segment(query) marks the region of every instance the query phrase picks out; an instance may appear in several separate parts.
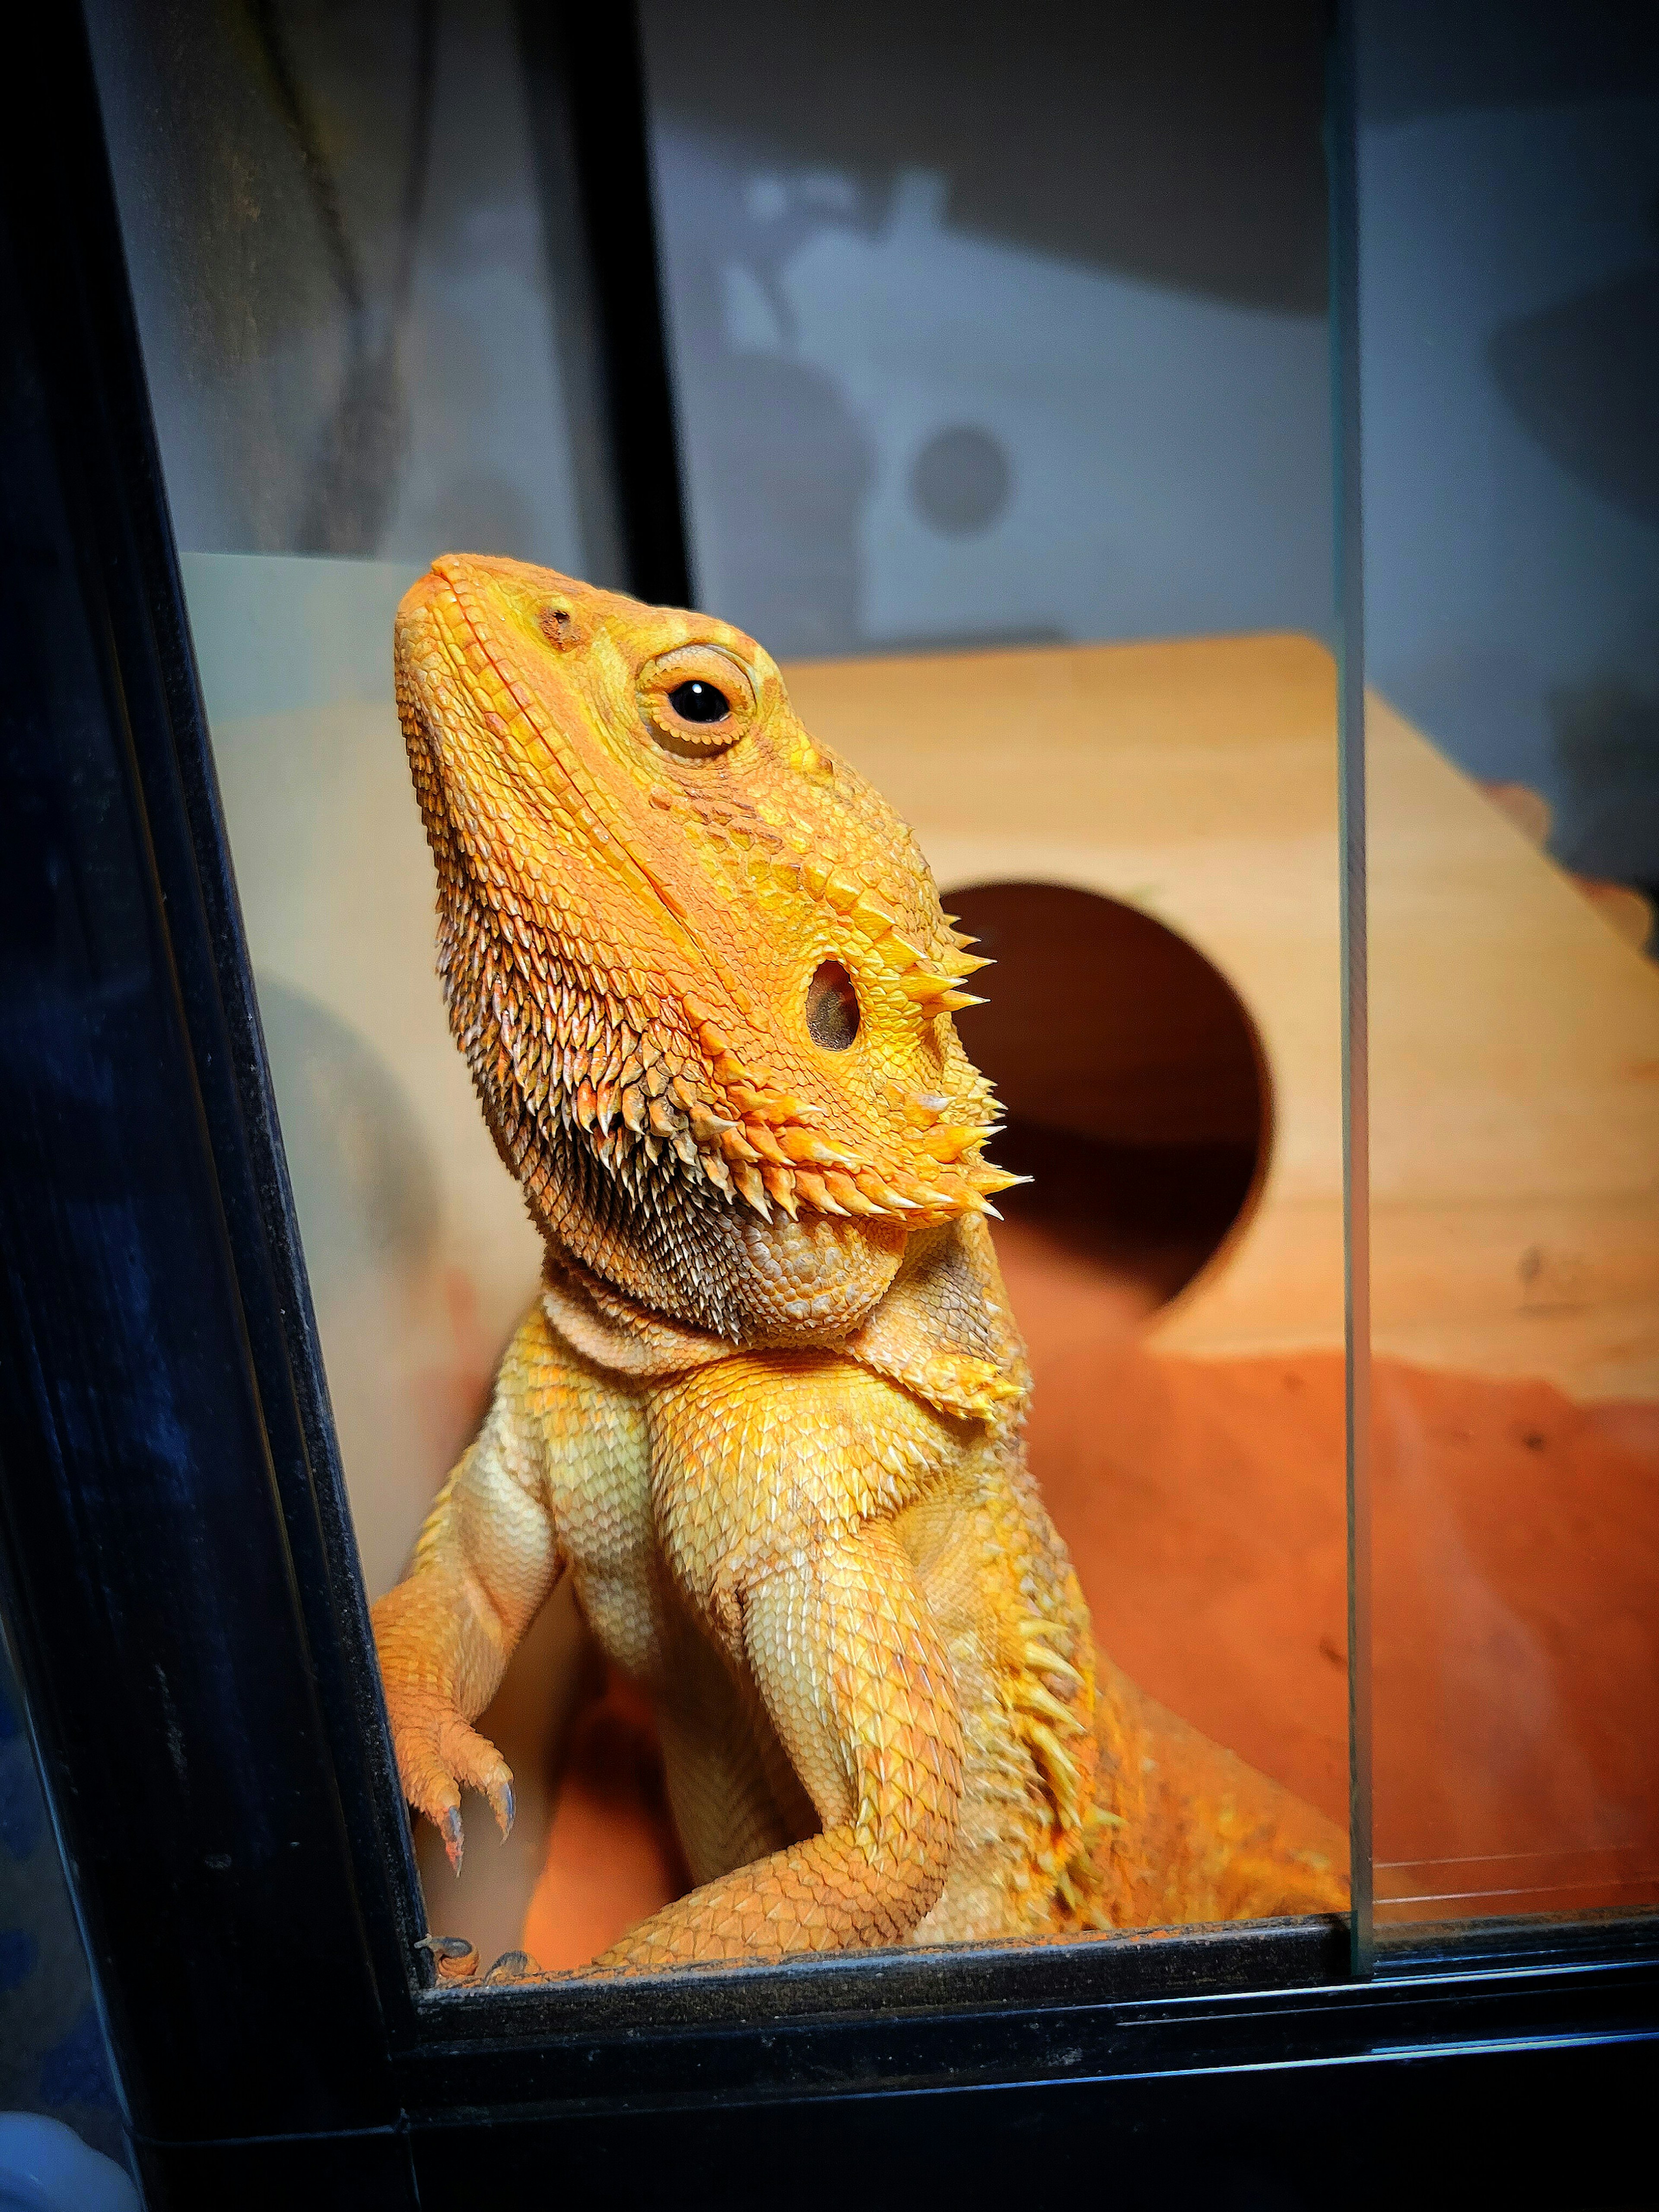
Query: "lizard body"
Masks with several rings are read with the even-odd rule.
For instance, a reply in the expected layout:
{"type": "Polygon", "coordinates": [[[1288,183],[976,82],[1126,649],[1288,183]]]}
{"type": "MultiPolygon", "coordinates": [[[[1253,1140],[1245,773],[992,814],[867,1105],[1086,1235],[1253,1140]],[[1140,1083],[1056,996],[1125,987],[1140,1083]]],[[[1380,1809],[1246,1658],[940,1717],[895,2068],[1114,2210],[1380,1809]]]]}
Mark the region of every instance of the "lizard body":
{"type": "Polygon", "coordinates": [[[522,1632],[564,1572],[605,1653],[647,1689],[658,1712],[672,1806],[697,1887],[623,1938],[601,1964],[649,1965],[1328,1908],[1342,1901],[1325,1824],[1154,1706],[1095,1654],[1087,1607],[1021,1453],[1028,1371],[983,1218],[1009,1177],[984,1160],[996,1109],[953,1030],[976,961],[949,924],[914,838],[866,782],[806,735],[769,656],[739,630],[501,559],[445,556],[404,599],[397,629],[398,706],[439,879],[440,965],[453,1024],[496,1139],[547,1244],[544,1289],[507,1352],[483,1428],[436,1500],[403,1582],[374,1607],[377,1645],[403,1784],[459,1857],[461,1786],[483,1790],[505,1826],[512,1778],[473,1727],[522,1632]]]}

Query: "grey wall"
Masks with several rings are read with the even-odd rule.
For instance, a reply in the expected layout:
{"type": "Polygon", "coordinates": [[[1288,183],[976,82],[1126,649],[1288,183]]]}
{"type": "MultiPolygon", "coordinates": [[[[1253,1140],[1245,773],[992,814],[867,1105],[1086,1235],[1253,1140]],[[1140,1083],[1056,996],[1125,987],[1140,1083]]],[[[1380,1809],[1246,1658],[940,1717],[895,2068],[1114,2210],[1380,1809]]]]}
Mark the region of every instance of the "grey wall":
{"type": "Polygon", "coordinates": [[[1556,852],[1585,872],[1659,885],[1659,9],[1546,0],[1448,0],[1431,10],[1398,0],[1361,0],[1360,235],[1367,658],[1371,679],[1477,775],[1532,783],[1554,804],[1556,852]]]}
{"type": "Polygon", "coordinates": [[[1285,627],[1325,631],[1332,603],[1320,11],[1313,5],[1136,7],[845,4],[830,10],[647,0],[644,10],[657,178],[699,596],[784,653],[847,653],[920,641],[1146,636],[1285,627]]]}

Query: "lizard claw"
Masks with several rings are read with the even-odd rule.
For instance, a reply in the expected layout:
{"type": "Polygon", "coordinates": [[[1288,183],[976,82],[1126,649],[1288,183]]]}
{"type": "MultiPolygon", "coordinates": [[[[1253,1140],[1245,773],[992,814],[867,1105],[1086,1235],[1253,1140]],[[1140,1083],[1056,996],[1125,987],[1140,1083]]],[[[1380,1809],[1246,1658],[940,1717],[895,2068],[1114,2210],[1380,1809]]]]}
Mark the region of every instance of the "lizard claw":
{"type": "Polygon", "coordinates": [[[458,1808],[452,1807],[445,1811],[441,1825],[447,1854],[454,1872],[459,1878],[461,1871],[464,1849],[464,1834],[462,1820],[458,1808]]]}
{"type": "Polygon", "coordinates": [[[515,1819],[515,1798],[510,1778],[505,1781],[492,1783],[488,1788],[486,1793],[497,1822],[503,1841],[508,1837],[515,1819]]]}

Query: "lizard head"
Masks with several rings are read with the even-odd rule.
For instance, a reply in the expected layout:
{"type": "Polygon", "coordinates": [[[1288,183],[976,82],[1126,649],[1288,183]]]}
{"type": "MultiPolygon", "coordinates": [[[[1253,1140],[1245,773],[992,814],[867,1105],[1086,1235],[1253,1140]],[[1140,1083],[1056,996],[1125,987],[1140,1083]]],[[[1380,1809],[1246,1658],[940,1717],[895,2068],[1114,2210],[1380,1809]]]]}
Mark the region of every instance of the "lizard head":
{"type": "Polygon", "coordinates": [[[951,1019],[977,962],[950,926],[914,836],[869,785],[806,734],[773,659],[743,632],[699,614],[658,608],[506,558],[451,555],[438,559],[398,610],[396,652],[398,708],[439,878],[440,963],[453,1024],[498,1141],[545,1233],[599,1274],[667,1310],[741,1336],[767,1326],[810,1334],[830,1310],[793,1295],[830,1252],[878,1297],[910,1231],[987,1210],[993,1193],[1015,1181],[982,1158],[995,1115],[989,1087],[962,1052],[951,1019]]]}

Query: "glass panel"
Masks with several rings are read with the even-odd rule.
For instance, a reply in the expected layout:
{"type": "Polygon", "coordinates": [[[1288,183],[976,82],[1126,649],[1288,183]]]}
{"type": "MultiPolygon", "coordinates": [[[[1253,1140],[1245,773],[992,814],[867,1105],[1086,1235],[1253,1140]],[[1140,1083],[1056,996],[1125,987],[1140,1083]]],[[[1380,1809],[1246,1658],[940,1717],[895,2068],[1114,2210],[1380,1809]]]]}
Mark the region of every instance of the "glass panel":
{"type": "Polygon", "coordinates": [[[1413,7],[1359,0],[1359,255],[1368,756],[1373,1340],[1374,1783],[1378,1931],[1490,1916],[1636,1907],[1659,1899],[1659,973],[1651,957],[1659,836],[1659,419],[1651,404],[1659,169],[1659,40],[1650,11],[1413,7]]]}
{"type": "MultiPolygon", "coordinates": [[[[617,533],[591,414],[592,337],[570,267],[574,220],[559,168],[558,118],[526,74],[511,5],[235,6],[176,0],[149,10],[94,5],[90,19],[131,271],[222,799],[363,1575],[371,1599],[396,1582],[435,1492],[478,1424],[501,1351],[536,1285],[540,1249],[514,1183],[503,1173],[450,1030],[434,967],[432,872],[392,697],[392,621],[400,595],[445,545],[479,545],[615,581],[617,533]]],[[[532,1882],[551,1686],[501,1732],[526,1808],[499,1875],[532,1882]]],[[[516,1945],[523,1904],[472,1921],[490,1958],[516,1945]]]]}
{"type": "Polygon", "coordinates": [[[538,126],[509,6],[216,6],[205,0],[144,10],[93,9],[94,39],[140,325],[224,805],[368,1586],[374,1595],[394,1581],[432,1495],[476,1422],[501,1343],[535,1282],[538,1247],[478,1114],[433,973],[430,868],[392,700],[392,620],[399,597],[444,544],[489,545],[562,568],[614,574],[615,525],[582,491],[577,451],[595,429],[570,410],[571,357],[590,343],[579,300],[553,295],[549,232],[573,227],[568,204],[544,203],[538,126]]]}
{"type": "Polygon", "coordinates": [[[272,4],[167,0],[137,15],[112,0],[94,0],[90,13],[109,139],[175,529],[188,551],[368,556],[423,565],[442,544],[487,545],[617,580],[616,525],[604,491],[588,484],[596,426],[577,410],[590,387],[590,338],[568,277],[572,212],[563,194],[559,121],[527,90],[508,0],[483,0],[478,7],[272,4]]]}
{"type": "MultiPolygon", "coordinates": [[[[410,604],[403,696],[451,901],[451,991],[487,1106],[551,1242],[553,1279],[410,1573],[410,1542],[478,1423],[542,1255],[451,1036],[433,959],[432,878],[391,690],[392,614],[430,558],[457,544],[616,583],[614,518],[590,481],[605,442],[579,403],[596,351],[569,260],[557,88],[524,68],[507,8],[171,4],[154,33],[112,6],[98,29],[116,168],[217,763],[354,1514],[403,1738],[423,1726],[411,1649],[443,1644],[453,1704],[512,1766],[518,1820],[504,1851],[470,1791],[459,1882],[429,1821],[417,1843],[437,1936],[564,1968],[626,1938],[658,1956],[764,1956],[778,1939],[860,1942],[1103,1929],[1339,1908],[1346,1897],[1341,1120],[1321,21],[1310,8],[1204,23],[1147,7],[1103,35],[1040,10],[1012,58],[993,15],[841,14],[835,33],[737,6],[643,14],[652,139],[698,598],[780,653],[799,717],[914,824],[961,933],[951,933],[896,823],[794,743],[765,659],[744,635],[524,571],[452,564],[410,604]],[[955,1045],[951,1015],[1008,1112],[993,1156],[1018,1174],[988,1244],[974,1203],[984,1102],[955,1045]],[[757,1528],[813,1496],[818,1519],[752,1572],[702,1516],[751,1499],[757,1528]],[[1018,1325],[1030,1348],[1032,1492],[1018,1474],[1018,1325]],[[986,1007],[960,1002],[965,937],[994,959],[986,1007]],[[573,1571],[538,1607],[556,1545],[573,1571]]],[[[450,1729],[442,1756],[470,1781],[498,1781],[492,1754],[450,1729]]]]}
{"type": "Polygon", "coordinates": [[[1273,4],[1233,25],[1212,8],[1033,9],[1011,40],[1005,14],[989,5],[777,10],[752,1],[694,11],[649,0],[642,11],[695,556],[702,597],[784,654],[841,654],[928,644],[1211,635],[1285,629],[1325,635],[1331,606],[1320,27],[1315,9],[1273,4]]]}

